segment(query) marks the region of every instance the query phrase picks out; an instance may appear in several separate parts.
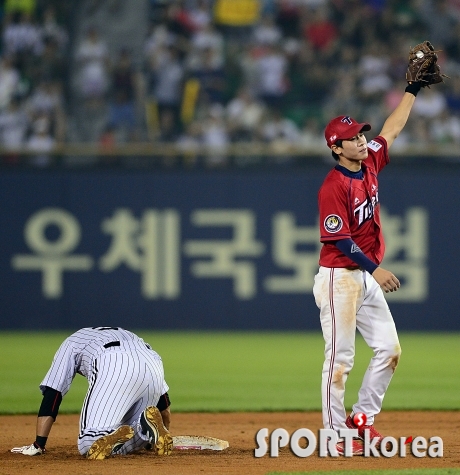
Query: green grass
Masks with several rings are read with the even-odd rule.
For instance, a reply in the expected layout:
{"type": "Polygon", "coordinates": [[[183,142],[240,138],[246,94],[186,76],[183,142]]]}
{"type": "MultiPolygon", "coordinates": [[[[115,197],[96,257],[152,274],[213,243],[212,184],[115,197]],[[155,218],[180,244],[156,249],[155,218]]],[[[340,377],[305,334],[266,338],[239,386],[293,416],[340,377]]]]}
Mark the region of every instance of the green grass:
{"type": "MultiPolygon", "coordinates": [[[[140,335],[154,347],[163,358],[169,391],[175,411],[238,411],[321,410],[320,386],[323,357],[323,341],[320,333],[231,332],[227,333],[201,332],[159,332],[137,331],[140,335]]],[[[400,333],[403,355],[384,402],[384,409],[460,409],[458,395],[460,391],[460,364],[459,351],[460,333],[438,333],[422,334],[400,333]]],[[[59,345],[70,332],[44,333],[4,332],[0,334],[0,413],[36,413],[41,400],[38,385],[45,374],[59,345]]],[[[353,403],[371,354],[370,350],[358,335],[355,366],[347,382],[346,404],[349,408],[353,403]]],[[[61,412],[79,412],[87,386],[85,378],[77,375],[61,407],[61,412]]]]}
{"type": "Polygon", "coordinates": [[[265,475],[323,475],[327,473],[333,473],[333,475],[351,475],[355,474],[360,475],[455,475],[460,474],[460,469],[450,468],[438,468],[434,469],[406,469],[384,470],[357,470],[347,471],[343,470],[330,472],[319,471],[311,472],[270,472],[265,475]]]}

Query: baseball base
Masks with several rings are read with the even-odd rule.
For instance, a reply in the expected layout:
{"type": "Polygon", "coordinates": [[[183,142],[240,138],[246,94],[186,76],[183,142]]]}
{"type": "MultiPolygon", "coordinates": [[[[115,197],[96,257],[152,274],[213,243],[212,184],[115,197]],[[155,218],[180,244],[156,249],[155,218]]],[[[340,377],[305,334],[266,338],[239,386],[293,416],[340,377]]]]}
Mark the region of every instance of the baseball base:
{"type": "Polygon", "coordinates": [[[181,435],[177,436],[173,436],[173,448],[176,450],[206,450],[204,449],[213,450],[223,450],[229,447],[229,443],[227,441],[212,437],[201,436],[191,435],[181,435]]]}

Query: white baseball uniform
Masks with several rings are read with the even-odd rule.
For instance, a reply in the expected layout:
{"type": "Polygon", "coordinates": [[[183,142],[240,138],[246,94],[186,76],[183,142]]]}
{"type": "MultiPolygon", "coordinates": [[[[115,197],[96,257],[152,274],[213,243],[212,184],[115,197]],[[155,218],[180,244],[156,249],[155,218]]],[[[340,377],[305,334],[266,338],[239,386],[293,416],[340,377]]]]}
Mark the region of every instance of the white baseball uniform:
{"type": "Polygon", "coordinates": [[[78,439],[78,450],[83,456],[96,440],[112,432],[122,425],[131,425],[136,433],[133,438],[125,443],[117,453],[124,454],[143,448],[147,443],[146,437],[141,432],[139,421],[140,415],[147,406],[154,406],[158,403],[160,396],[167,392],[169,388],[165,381],[162,359],[144,340],[133,333],[121,328],[111,327],[95,327],[80,329],[65,340],[55,354],[51,367],[40,385],[41,391],[49,387],[61,392],[63,397],[69,390],[71,383],[77,373],[87,378],[89,385],[84,401],[80,417],[80,429],[78,439]]]}

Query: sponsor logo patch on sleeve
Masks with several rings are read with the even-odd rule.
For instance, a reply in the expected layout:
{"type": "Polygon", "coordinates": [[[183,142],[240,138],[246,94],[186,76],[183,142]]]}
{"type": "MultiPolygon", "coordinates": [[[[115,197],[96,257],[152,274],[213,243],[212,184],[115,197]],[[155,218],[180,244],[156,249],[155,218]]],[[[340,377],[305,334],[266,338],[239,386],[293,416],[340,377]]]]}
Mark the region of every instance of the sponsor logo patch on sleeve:
{"type": "Polygon", "coordinates": [[[343,226],[343,222],[341,218],[337,215],[330,215],[325,218],[324,222],[324,226],[326,230],[330,233],[335,233],[341,230],[343,226]]]}
{"type": "Polygon", "coordinates": [[[368,148],[376,152],[382,147],[382,144],[379,143],[374,140],[370,140],[372,141],[368,142],[368,148]]]}

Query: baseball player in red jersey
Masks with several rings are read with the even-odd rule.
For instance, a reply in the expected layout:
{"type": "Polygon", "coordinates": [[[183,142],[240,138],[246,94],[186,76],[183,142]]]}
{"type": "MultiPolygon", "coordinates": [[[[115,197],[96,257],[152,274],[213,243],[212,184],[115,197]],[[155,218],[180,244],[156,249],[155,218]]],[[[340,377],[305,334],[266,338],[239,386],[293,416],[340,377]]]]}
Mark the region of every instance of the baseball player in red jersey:
{"type": "MultiPolygon", "coordinates": [[[[337,117],[330,121],[325,130],[326,142],[338,164],[325,177],[318,196],[321,250],[319,262],[320,268],[316,276],[313,290],[316,303],[320,310],[320,318],[325,344],[325,360],[322,373],[322,411],[324,428],[337,430],[358,428],[359,439],[352,440],[352,454],[359,455],[363,453],[364,430],[368,429],[370,438],[377,448],[383,437],[374,427],[374,417],[380,412],[385,394],[400,357],[401,350],[395,325],[383,293],[397,291],[401,285],[398,278],[390,271],[380,267],[385,248],[379,213],[379,197],[378,174],[389,162],[388,150],[405,125],[420,87],[420,83],[411,83],[407,87],[401,102],[386,120],[379,135],[368,143],[363,133],[372,129],[368,123],[359,123],[348,116],[337,117]],[[374,353],[361,385],[357,402],[353,405],[351,414],[347,417],[344,405],[345,384],[354,362],[356,327],[374,353]],[[367,422],[359,428],[355,425],[354,415],[360,413],[366,416],[367,422]]],[[[344,454],[344,441],[340,439],[337,448],[338,454],[344,454]]]]}

